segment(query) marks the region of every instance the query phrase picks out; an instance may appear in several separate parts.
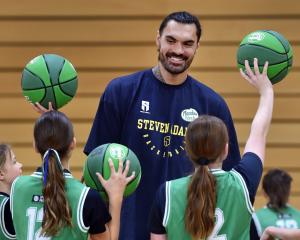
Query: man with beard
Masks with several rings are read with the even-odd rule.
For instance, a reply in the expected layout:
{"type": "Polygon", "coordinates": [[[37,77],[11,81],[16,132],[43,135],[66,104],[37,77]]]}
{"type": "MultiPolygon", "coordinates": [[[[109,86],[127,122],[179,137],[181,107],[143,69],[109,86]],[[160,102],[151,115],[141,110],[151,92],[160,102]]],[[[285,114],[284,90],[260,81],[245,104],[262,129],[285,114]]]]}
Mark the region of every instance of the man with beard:
{"type": "Polygon", "coordinates": [[[156,190],[163,182],[190,174],[193,168],[192,164],[188,160],[184,148],[184,138],[187,126],[191,122],[201,114],[207,114],[216,116],[222,119],[228,127],[230,141],[229,155],[223,166],[225,170],[231,169],[240,159],[240,155],[235,131],[229,110],[224,100],[211,89],[189,76],[187,72],[197,50],[201,33],[201,28],[198,18],[186,12],[176,12],[167,16],[161,23],[156,40],[159,55],[157,66],[130,75],[117,78],[110,82],[102,96],[84,152],[88,154],[96,147],[105,143],[119,143],[127,146],[135,152],[141,162],[142,174],[140,184],[135,193],[123,201],[120,236],[120,240],[148,240],[150,235],[147,225],[148,217],[156,190]]]}

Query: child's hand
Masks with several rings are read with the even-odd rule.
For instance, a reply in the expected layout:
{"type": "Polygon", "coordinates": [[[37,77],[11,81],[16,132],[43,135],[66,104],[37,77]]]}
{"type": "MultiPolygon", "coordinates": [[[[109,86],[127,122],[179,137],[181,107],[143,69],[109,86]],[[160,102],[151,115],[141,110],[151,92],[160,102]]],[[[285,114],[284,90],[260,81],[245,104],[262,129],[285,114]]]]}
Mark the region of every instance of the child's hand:
{"type": "Polygon", "coordinates": [[[126,177],[128,173],[129,169],[130,162],[128,159],[126,162],[126,166],[123,172],[122,168],[123,170],[123,162],[120,158],[119,160],[119,164],[117,172],[114,167],[113,163],[111,159],[109,159],[109,164],[111,172],[111,177],[107,180],[106,180],[102,177],[100,173],[96,173],[98,177],[99,180],[106,191],[109,197],[110,201],[113,200],[122,200],[124,191],[127,185],[134,177],[136,172],[132,172],[132,176],[126,177]]]}
{"type": "Polygon", "coordinates": [[[48,104],[48,109],[42,106],[40,103],[36,102],[37,103],[31,103],[31,104],[33,108],[37,113],[42,114],[48,111],[52,111],[53,109],[52,104],[50,101],[48,104]]]}

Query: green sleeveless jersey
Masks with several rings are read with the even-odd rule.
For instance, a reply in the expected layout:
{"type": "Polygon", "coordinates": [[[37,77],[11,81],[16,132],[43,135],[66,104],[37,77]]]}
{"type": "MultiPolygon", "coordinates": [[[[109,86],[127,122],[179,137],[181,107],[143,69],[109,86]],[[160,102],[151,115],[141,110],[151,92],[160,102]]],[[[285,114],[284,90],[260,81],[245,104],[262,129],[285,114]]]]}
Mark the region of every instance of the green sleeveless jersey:
{"type": "Polygon", "coordinates": [[[0,239],[3,240],[12,239],[16,239],[16,236],[11,234],[6,228],[5,221],[5,214],[4,209],[5,211],[5,205],[8,204],[9,204],[9,197],[8,197],[4,195],[0,194],[0,239]]]}
{"type": "Polygon", "coordinates": [[[12,185],[10,203],[11,210],[17,239],[28,240],[38,240],[59,239],[78,240],[87,239],[88,235],[88,227],[85,226],[83,220],[83,207],[85,199],[89,189],[79,182],[78,180],[74,179],[70,173],[64,173],[65,179],[65,186],[67,199],[71,209],[73,227],[63,227],[56,236],[50,237],[45,237],[40,235],[43,216],[43,205],[44,199],[42,193],[42,172],[36,172],[29,176],[21,176],[16,179],[12,185]]]}
{"type": "MultiPolygon", "coordinates": [[[[207,239],[211,240],[215,239],[222,240],[246,240],[250,238],[249,234],[251,215],[253,211],[252,205],[249,198],[249,193],[243,178],[239,173],[234,170],[227,172],[217,169],[219,170],[210,170],[216,179],[217,195],[217,201],[215,213],[215,226],[212,233],[207,239]]],[[[166,199],[163,223],[167,233],[168,239],[177,240],[192,240],[191,236],[185,230],[184,218],[187,201],[187,191],[191,176],[178,179],[166,183],[166,199]]]]}
{"type": "Polygon", "coordinates": [[[288,205],[284,208],[280,210],[282,211],[278,212],[273,210],[273,209],[266,206],[265,207],[258,210],[253,214],[253,220],[256,226],[257,232],[259,236],[261,236],[265,228],[269,226],[274,226],[282,228],[299,229],[300,227],[300,211],[296,209],[289,205],[288,205]]]}

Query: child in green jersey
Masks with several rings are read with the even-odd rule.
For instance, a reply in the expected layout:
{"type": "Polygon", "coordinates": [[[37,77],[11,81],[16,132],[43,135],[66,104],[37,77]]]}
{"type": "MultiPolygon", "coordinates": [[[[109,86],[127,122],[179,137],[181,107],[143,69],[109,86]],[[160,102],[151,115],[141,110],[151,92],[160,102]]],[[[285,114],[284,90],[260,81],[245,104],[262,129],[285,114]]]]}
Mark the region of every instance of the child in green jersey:
{"type": "Polygon", "coordinates": [[[269,226],[273,226],[283,228],[296,229],[300,229],[300,211],[288,204],[288,201],[290,194],[292,178],[286,171],[279,169],[273,169],[268,171],[264,177],[262,183],[262,187],[264,194],[267,199],[267,203],[266,206],[258,210],[253,214],[253,218],[256,228],[258,236],[261,236],[263,231],[269,226]]]}
{"type": "Polygon", "coordinates": [[[0,217],[1,215],[0,224],[0,239],[15,239],[15,233],[11,217],[9,206],[9,197],[12,183],[16,177],[22,174],[22,165],[17,161],[14,153],[9,145],[5,144],[0,144],[0,217]]]}
{"type": "Polygon", "coordinates": [[[99,179],[108,193],[110,215],[98,192],[85,186],[77,180],[73,178],[69,169],[69,164],[72,153],[76,143],[72,124],[65,114],[54,110],[43,113],[37,120],[34,127],[34,145],[37,152],[41,154],[42,160],[42,164],[31,176],[21,176],[16,179],[12,186],[10,205],[17,239],[37,240],[38,239],[62,239],[75,240],[84,239],[99,240],[118,239],[120,211],[123,197],[123,193],[127,183],[132,180],[134,176],[126,177],[129,167],[128,161],[123,172],[122,162],[119,163],[119,170],[115,171],[112,161],[110,161],[111,175],[110,179],[104,180],[99,174],[99,179]]]}
{"type": "Polygon", "coordinates": [[[150,219],[151,240],[164,240],[168,239],[177,240],[208,239],[223,239],[246,240],[250,238],[249,233],[251,215],[253,211],[252,205],[262,172],[262,165],[265,154],[266,138],[272,116],[274,94],[272,85],[267,76],[268,63],[265,63],[262,73],[258,70],[258,59],[254,59],[254,70],[250,68],[248,61],[245,62],[246,72],[241,71],[241,75],[258,90],[260,97],[259,105],[251,126],[251,130],[245,146],[242,160],[229,172],[222,171],[222,164],[227,155],[230,144],[226,127],[222,120],[213,116],[200,116],[189,124],[185,138],[187,154],[195,167],[195,172],[190,176],[170,181],[163,185],[159,190],[151,212],[150,219]]]}

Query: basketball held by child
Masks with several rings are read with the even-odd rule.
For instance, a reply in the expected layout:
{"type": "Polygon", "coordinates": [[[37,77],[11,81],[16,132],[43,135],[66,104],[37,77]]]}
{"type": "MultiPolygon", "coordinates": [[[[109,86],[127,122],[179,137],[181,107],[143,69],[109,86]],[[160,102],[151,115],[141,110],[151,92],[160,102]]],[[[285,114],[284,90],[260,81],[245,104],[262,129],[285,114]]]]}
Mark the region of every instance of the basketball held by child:
{"type": "Polygon", "coordinates": [[[238,67],[245,70],[244,61],[248,60],[251,68],[253,68],[253,64],[254,58],[257,58],[260,71],[262,71],[265,62],[268,61],[269,65],[268,70],[268,76],[273,85],[274,84],[279,82],[285,78],[291,69],[293,61],[293,53],[292,48],[290,44],[287,39],[283,37],[280,33],[270,30],[260,30],[251,33],[244,37],[239,46],[237,53],[237,59],[238,67]]]}
{"type": "Polygon", "coordinates": [[[122,160],[124,162],[123,167],[125,170],[125,161],[129,160],[130,162],[129,170],[126,176],[131,176],[133,171],[135,172],[135,176],[133,180],[127,184],[124,193],[124,197],[128,196],[134,192],[138,186],[141,178],[141,168],[140,163],[137,157],[134,152],[124,145],[113,143],[101,145],[94,149],[88,156],[86,160],[84,165],[83,176],[85,184],[90,187],[96,190],[101,194],[104,199],[107,199],[107,195],[96,174],[97,172],[101,174],[105,180],[109,179],[111,172],[109,164],[109,159],[111,159],[113,163],[115,169],[117,172],[119,165],[119,160],[122,160]]]}
{"type": "Polygon", "coordinates": [[[58,109],[62,107],[72,100],[76,93],[78,85],[77,73],[71,62],[61,56],[54,54],[43,54],[32,59],[25,67],[22,73],[22,77],[21,84],[23,94],[26,99],[27,100],[32,103],[40,103],[43,107],[48,108],[48,103],[51,102],[54,109],[58,109]]]}

